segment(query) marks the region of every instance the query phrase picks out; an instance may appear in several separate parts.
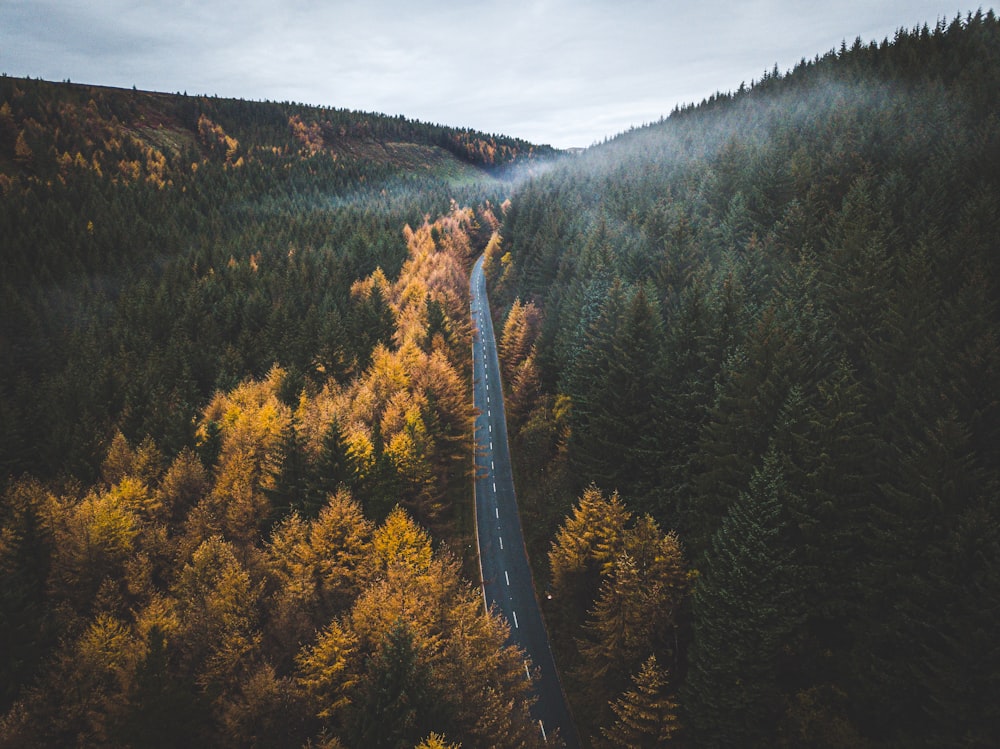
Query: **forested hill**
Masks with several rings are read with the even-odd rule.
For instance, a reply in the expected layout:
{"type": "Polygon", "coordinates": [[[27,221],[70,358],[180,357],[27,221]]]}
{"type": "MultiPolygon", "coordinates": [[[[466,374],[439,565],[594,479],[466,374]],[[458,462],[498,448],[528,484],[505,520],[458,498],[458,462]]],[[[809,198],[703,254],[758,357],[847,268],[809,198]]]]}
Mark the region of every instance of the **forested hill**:
{"type": "MultiPolygon", "coordinates": [[[[429,169],[449,154],[462,163],[492,171],[555,153],[549,146],[537,146],[516,138],[410,120],[404,117],[290,103],[263,102],[151,92],[3,77],[0,86],[0,101],[7,104],[0,118],[0,168],[9,178],[19,172],[49,180],[68,167],[66,154],[73,163],[78,155],[101,168],[115,167],[122,158],[142,163],[150,148],[165,158],[170,166],[188,167],[208,154],[216,154],[235,165],[267,160],[265,154],[286,156],[302,153],[313,156],[323,152],[349,161],[361,159],[388,167],[429,169]]],[[[139,175],[164,177],[162,170],[140,168],[139,175]]],[[[139,176],[121,166],[121,178],[139,176]]]]}
{"type": "Polygon", "coordinates": [[[516,139],[410,121],[402,118],[288,104],[151,93],[2,77],[0,81],[0,285],[0,431],[0,479],[19,474],[93,476],[116,428],[136,441],[151,433],[171,452],[192,441],[194,417],[216,388],[231,388],[247,375],[262,377],[275,362],[289,368],[293,377],[349,376],[366,363],[373,342],[386,334],[348,303],[350,284],[379,267],[393,279],[407,255],[401,229],[448,210],[450,200],[502,200],[510,171],[555,153],[516,139]]]}
{"type": "Polygon", "coordinates": [[[534,719],[525,654],[508,645],[508,624],[483,608],[481,593],[461,570],[475,570],[472,519],[469,270],[494,235],[514,175],[554,152],[516,140],[379,116],[291,105],[156,94],[1,78],[0,91],[0,746],[88,746],[539,747],[544,740],[534,719]]]}
{"type": "Polygon", "coordinates": [[[992,12],[968,15],[869,44],[859,41],[704,102],[569,159],[517,191],[486,263],[493,293],[508,309],[501,346],[519,488],[538,561],[549,551],[550,622],[581,730],[601,741],[650,746],[668,736],[689,746],[994,746],[1000,739],[1000,654],[996,622],[1000,585],[1000,23],[992,12]],[[675,530],[687,567],[658,568],[648,544],[656,528],[675,530]]]}

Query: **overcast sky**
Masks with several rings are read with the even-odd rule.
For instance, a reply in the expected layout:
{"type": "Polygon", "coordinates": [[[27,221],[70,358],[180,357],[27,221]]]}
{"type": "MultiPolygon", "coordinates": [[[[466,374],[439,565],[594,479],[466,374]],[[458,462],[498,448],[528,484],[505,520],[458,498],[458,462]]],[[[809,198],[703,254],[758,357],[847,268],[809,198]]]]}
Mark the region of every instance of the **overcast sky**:
{"type": "Polygon", "coordinates": [[[12,75],[162,91],[299,102],[404,115],[410,118],[516,136],[560,147],[584,146],[670,113],[675,105],[696,102],[716,92],[733,90],[777,65],[782,71],[859,36],[866,42],[891,37],[896,29],[951,18],[979,7],[946,0],[517,0],[57,0],[0,0],[0,71],[12,75]]]}

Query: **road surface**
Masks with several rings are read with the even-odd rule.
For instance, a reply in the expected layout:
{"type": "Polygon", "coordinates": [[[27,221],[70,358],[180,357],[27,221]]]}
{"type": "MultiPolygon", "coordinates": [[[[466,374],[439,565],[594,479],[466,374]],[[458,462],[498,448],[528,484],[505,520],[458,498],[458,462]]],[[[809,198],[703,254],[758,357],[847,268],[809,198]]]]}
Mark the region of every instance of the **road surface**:
{"type": "Polygon", "coordinates": [[[476,465],[475,500],[477,535],[485,606],[496,607],[510,624],[512,640],[527,653],[536,669],[531,676],[537,700],[533,713],[544,736],[550,737],[556,728],[567,747],[575,749],[579,742],[558,678],[535,592],[522,534],[512,475],[496,344],[480,256],[474,267],[471,279],[471,309],[474,327],[473,344],[473,378],[474,404],[478,414],[475,421],[476,465]]]}

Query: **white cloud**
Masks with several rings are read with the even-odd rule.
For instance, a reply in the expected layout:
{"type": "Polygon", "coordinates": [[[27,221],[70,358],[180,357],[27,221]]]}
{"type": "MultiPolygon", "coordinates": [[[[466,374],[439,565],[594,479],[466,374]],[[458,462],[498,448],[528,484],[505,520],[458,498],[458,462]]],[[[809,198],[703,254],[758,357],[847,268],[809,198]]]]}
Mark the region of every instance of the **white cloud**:
{"type": "Polygon", "coordinates": [[[858,37],[880,40],[898,28],[955,16],[951,5],[937,0],[840,0],[820,4],[778,0],[675,2],[671,0],[516,0],[503,3],[401,0],[4,0],[0,5],[0,69],[9,74],[168,91],[185,91],[257,99],[289,100],[376,111],[514,135],[559,146],[586,145],[669,112],[676,104],[698,101],[718,90],[732,90],[777,64],[781,70],[858,37]]]}

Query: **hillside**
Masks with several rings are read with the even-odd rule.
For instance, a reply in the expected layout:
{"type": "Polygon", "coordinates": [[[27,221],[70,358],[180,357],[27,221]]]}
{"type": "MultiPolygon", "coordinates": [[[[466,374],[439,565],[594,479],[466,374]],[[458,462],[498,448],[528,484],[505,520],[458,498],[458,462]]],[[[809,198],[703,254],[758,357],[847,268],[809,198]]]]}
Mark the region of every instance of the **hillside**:
{"type": "Polygon", "coordinates": [[[482,253],[496,326],[521,519],[561,677],[587,746],[778,747],[991,747],[1000,743],[1000,651],[995,638],[1000,569],[1000,20],[990,11],[831,51],[567,158],[513,138],[341,110],[0,78],[0,691],[0,746],[540,747],[545,742],[531,713],[530,668],[499,615],[483,612],[472,555],[469,269],[482,253]]]}
{"type": "Polygon", "coordinates": [[[857,42],[692,107],[569,159],[516,192],[486,262],[492,295],[505,305],[501,345],[520,494],[537,570],[554,597],[547,613],[580,727],[598,745],[671,739],[688,746],[989,746],[997,743],[1000,654],[992,634],[1000,591],[1000,378],[1000,210],[1000,24],[992,13],[978,13],[869,44],[857,42]],[[685,567],[658,573],[647,545],[658,529],[673,530],[685,567]]]}
{"type": "Polygon", "coordinates": [[[469,268],[500,225],[496,213],[516,175],[554,153],[517,140],[363,113],[1,78],[0,83],[0,482],[0,641],[0,744],[7,746],[435,746],[539,746],[524,653],[509,645],[507,624],[487,611],[462,569],[473,569],[471,488],[469,268]]]}
{"type": "Polygon", "coordinates": [[[172,451],[191,441],[191,421],[215,388],[234,385],[247,375],[263,376],[276,361],[302,377],[319,369],[342,378],[369,355],[371,331],[345,336],[340,331],[350,284],[380,267],[393,279],[406,256],[401,227],[448,210],[450,200],[503,200],[506,174],[554,153],[514,139],[412,122],[401,118],[291,105],[138,92],[0,78],[0,231],[4,237],[0,353],[0,423],[10,436],[0,453],[0,475],[92,476],[116,427],[135,440],[156,433],[172,451]],[[218,304],[248,264],[274,270],[271,260],[296,253],[297,277],[256,272],[254,283],[231,290],[245,300],[221,309],[218,304]],[[318,359],[315,341],[299,334],[306,329],[325,337],[318,359]]]}

